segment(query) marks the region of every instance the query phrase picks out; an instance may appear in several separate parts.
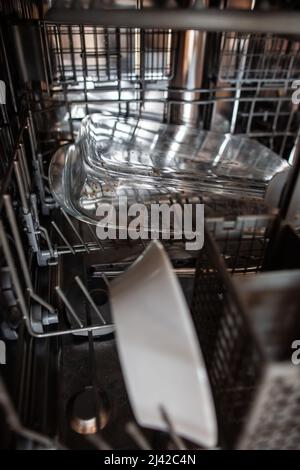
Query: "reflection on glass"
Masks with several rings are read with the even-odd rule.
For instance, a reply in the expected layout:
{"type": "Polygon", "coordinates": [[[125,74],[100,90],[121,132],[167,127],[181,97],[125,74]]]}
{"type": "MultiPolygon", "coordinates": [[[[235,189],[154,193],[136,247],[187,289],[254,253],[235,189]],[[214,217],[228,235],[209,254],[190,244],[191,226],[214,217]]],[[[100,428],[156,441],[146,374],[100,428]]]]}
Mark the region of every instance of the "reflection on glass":
{"type": "Polygon", "coordinates": [[[127,196],[128,203],[141,202],[148,204],[164,199],[200,196],[207,193],[216,194],[223,198],[238,197],[247,197],[263,198],[267,184],[275,174],[287,168],[288,164],[269,149],[258,143],[242,136],[234,136],[198,130],[180,125],[169,125],[144,119],[127,118],[106,113],[84,117],[76,144],[60,150],[55,154],[51,162],[49,175],[52,191],[58,202],[76,217],[81,218],[92,223],[97,223],[96,209],[101,202],[116,204],[121,196],[127,196]]]}

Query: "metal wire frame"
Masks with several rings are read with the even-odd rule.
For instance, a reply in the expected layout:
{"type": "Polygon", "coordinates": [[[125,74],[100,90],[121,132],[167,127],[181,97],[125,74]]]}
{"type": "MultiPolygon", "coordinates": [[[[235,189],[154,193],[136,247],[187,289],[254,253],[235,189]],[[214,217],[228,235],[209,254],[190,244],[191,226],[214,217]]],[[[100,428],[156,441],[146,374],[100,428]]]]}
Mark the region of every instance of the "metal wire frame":
{"type": "MultiPolygon", "coordinates": [[[[74,277],[78,287],[87,302],[100,320],[98,325],[84,326],[60,285],[56,285],[56,291],[64,307],[73,318],[78,328],[68,328],[41,333],[34,328],[31,317],[33,304],[37,304],[59,320],[61,317],[47,299],[42,298],[36,291],[33,277],[34,273],[30,265],[28,255],[28,246],[36,254],[38,261],[41,265],[51,263],[57,256],[70,253],[74,255],[81,252],[89,253],[93,251],[101,251],[105,249],[103,245],[98,239],[92,229],[88,225],[91,243],[85,241],[71,218],[61,209],[61,213],[65,222],[75,237],[76,243],[71,243],[56,222],[52,220],[53,231],[66,246],[58,250],[51,239],[49,230],[41,225],[33,185],[28,167],[27,156],[25,152],[23,143],[19,142],[12,166],[13,170],[7,176],[11,180],[6,186],[11,189],[15,185],[14,196],[21,202],[14,208],[12,198],[9,194],[2,195],[2,220],[0,220],[0,240],[5,262],[9,271],[14,291],[29,333],[35,337],[48,337],[73,333],[94,332],[107,327],[100,311],[83,282],[78,276],[74,277]],[[12,253],[11,240],[16,248],[17,257],[12,253]],[[27,244],[22,233],[25,228],[27,244]],[[45,244],[41,243],[44,237],[45,244]]],[[[27,130],[31,145],[30,156],[35,169],[36,182],[38,188],[42,177],[41,168],[36,153],[36,141],[31,119],[29,117],[26,127],[23,131],[27,130]]],[[[43,198],[45,194],[41,192],[39,197],[43,198]]]]}
{"type": "Polygon", "coordinates": [[[295,142],[299,137],[299,117],[298,106],[293,105],[292,100],[293,87],[291,83],[280,86],[279,84],[270,87],[264,86],[259,83],[256,87],[246,86],[241,87],[233,105],[230,126],[231,132],[244,134],[259,141],[272,149],[281,156],[291,161],[295,146],[295,142]]]}
{"type": "Polygon", "coordinates": [[[226,86],[218,88],[192,90],[201,93],[201,100],[187,101],[184,96],[186,90],[182,89],[176,90],[177,94],[183,98],[169,99],[166,87],[160,86],[146,86],[142,89],[129,86],[126,82],[122,82],[122,88],[104,85],[100,88],[83,89],[75,90],[71,86],[64,90],[54,90],[50,99],[44,96],[35,99],[33,106],[37,110],[34,114],[35,123],[42,139],[47,139],[51,131],[52,140],[56,132],[63,139],[72,140],[76,138],[82,118],[88,114],[105,110],[125,116],[140,116],[170,123],[172,114],[172,106],[180,103],[199,108],[211,110],[212,114],[210,129],[219,132],[230,132],[246,135],[259,141],[280,155],[288,160],[292,158],[296,140],[299,136],[299,117],[298,106],[293,105],[291,100],[293,89],[290,82],[289,88],[280,88],[276,86],[264,87],[251,85],[241,87],[237,100],[235,86],[226,86]]]}
{"type": "Polygon", "coordinates": [[[299,130],[299,121],[298,106],[292,103],[292,96],[294,89],[293,81],[298,78],[300,70],[300,51],[299,40],[289,37],[281,37],[271,34],[257,34],[223,33],[221,43],[221,57],[218,75],[218,83],[221,87],[230,84],[234,85],[236,89],[234,94],[235,98],[230,125],[230,132],[241,132],[254,137],[272,148],[282,156],[292,155],[295,147],[293,140],[298,138],[299,130]],[[245,100],[246,95],[250,101],[245,100]]]}
{"type": "MultiPolygon", "coordinates": [[[[85,326],[79,317],[76,312],[76,307],[72,306],[63,290],[57,285],[56,291],[64,306],[68,311],[70,315],[78,326],[74,328],[59,329],[57,328],[41,333],[34,330],[31,318],[31,313],[32,302],[35,302],[52,314],[56,314],[59,320],[63,312],[57,312],[55,308],[42,298],[34,291],[30,273],[22,246],[18,240],[17,247],[19,259],[22,269],[22,277],[18,271],[9,245],[7,236],[2,222],[0,222],[0,236],[1,244],[11,277],[17,299],[21,309],[23,319],[30,334],[35,337],[50,337],[68,334],[98,331],[106,327],[102,317],[101,312],[94,303],[89,293],[80,278],[75,279],[79,288],[87,301],[100,319],[101,323],[85,326]],[[25,290],[22,288],[25,279],[25,290]]],[[[244,241],[242,236],[238,241],[234,240],[230,242],[230,237],[225,243],[230,257],[233,264],[233,268],[236,272],[240,271],[244,273],[256,271],[259,267],[259,261],[261,260],[265,245],[265,238],[261,239],[257,239],[257,235],[253,235],[244,241]],[[239,262],[238,254],[243,258],[240,265],[239,262]],[[254,247],[249,254],[249,245],[254,247]],[[245,242],[246,248],[242,246],[245,242]],[[235,249],[238,245],[239,249],[235,249]]],[[[223,249],[226,249],[224,243],[223,249]]]]}
{"type": "Polygon", "coordinates": [[[5,103],[0,103],[0,153],[1,157],[0,162],[0,178],[2,179],[3,176],[8,169],[12,159],[15,148],[14,147],[15,141],[18,137],[20,127],[19,104],[15,93],[13,75],[10,66],[7,51],[5,44],[4,37],[5,31],[0,27],[0,80],[3,81],[5,87],[4,92],[5,103]]]}
{"type": "MultiPolygon", "coordinates": [[[[3,196],[6,216],[8,221],[9,231],[10,235],[8,237],[8,229],[1,220],[0,223],[0,241],[6,263],[12,280],[12,284],[27,328],[30,334],[34,337],[51,337],[73,333],[96,332],[107,327],[106,322],[103,318],[101,312],[93,300],[87,288],[79,277],[75,275],[75,280],[79,289],[90,306],[100,320],[99,324],[85,326],[79,317],[76,312],[76,307],[72,306],[62,288],[58,284],[55,288],[57,294],[77,326],[76,328],[58,329],[41,333],[35,329],[31,319],[32,303],[36,303],[53,315],[57,315],[59,321],[61,317],[53,306],[36,292],[34,287],[33,272],[29,265],[24,246],[18,225],[15,211],[13,207],[11,197],[8,195],[3,196]],[[10,245],[9,239],[13,239],[17,254],[17,258],[14,257],[10,245]]],[[[65,236],[54,221],[51,222],[56,231],[66,244],[66,249],[65,254],[70,253],[74,255],[82,250],[89,254],[93,247],[84,242],[70,218],[63,212],[63,213],[76,235],[82,243],[81,247],[75,246],[70,244],[65,236]]],[[[104,249],[102,244],[98,242],[97,249],[104,249]]]]}
{"type": "Polygon", "coordinates": [[[85,80],[95,84],[107,81],[126,80],[135,81],[169,79],[173,74],[174,61],[172,60],[175,48],[171,48],[172,35],[171,31],[126,29],[127,28],[107,28],[70,25],[45,25],[46,37],[46,49],[50,57],[51,82],[55,84],[68,82],[79,83],[85,80]]]}
{"type": "Polygon", "coordinates": [[[98,26],[51,24],[40,22],[41,39],[43,43],[45,73],[47,85],[47,94],[40,94],[38,107],[44,109],[50,98],[54,106],[56,101],[64,102],[68,113],[75,121],[102,107],[124,114],[148,113],[169,123],[172,116],[172,107],[181,104],[210,110],[211,122],[204,125],[212,130],[245,134],[260,141],[287,159],[291,157],[300,128],[298,106],[292,103],[293,82],[299,73],[299,41],[293,38],[287,39],[270,34],[221,33],[221,49],[215,52],[219,57],[219,62],[215,61],[215,70],[209,71],[210,83],[207,89],[188,89],[189,94],[200,94],[200,99],[187,98],[187,88],[172,89],[173,97],[176,90],[176,99],[172,98],[168,90],[168,84],[173,75],[176,64],[176,33],[171,31],[119,28],[102,28],[98,26]]]}
{"type": "Polygon", "coordinates": [[[257,83],[261,82],[270,84],[275,83],[285,83],[297,79],[300,75],[300,41],[294,38],[276,36],[272,34],[253,34],[231,33],[224,33],[222,37],[221,52],[222,58],[218,76],[220,80],[229,83],[257,83]]]}
{"type": "MultiPolygon", "coordinates": [[[[63,314],[58,312],[48,301],[41,297],[34,287],[33,274],[28,262],[27,255],[17,221],[17,217],[27,224],[27,235],[31,244],[32,237],[44,233],[48,246],[46,253],[43,253],[38,240],[33,238],[37,245],[36,252],[41,264],[43,264],[43,257],[46,257],[46,266],[55,256],[54,249],[47,230],[39,225],[37,220],[32,221],[30,209],[30,200],[27,196],[22,183],[20,187],[21,209],[17,215],[9,195],[3,196],[5,213],[8,221],[8,226],[0,222],[0,240],[6,263],[12,280],[12,284],[27,328],[30,334],[35,337],[50,337],[74,333],[93,332],[106,327],[101,312],[94,302],[82,280],[76,276],[75,281],[85,299],[101,321],[100,324],[84,325],[76,311],[76,307],[71,304],[61,286],[57,285],[55,289],[65,308],[73,319],[77,327],[62,329],[49,329],[44,332],[36,331],[32,323],[31,314],[33,302],[37,304],[59,320],[63,314]],[[8,232],[15,243],[17,259],[13,256],[8,237],[8,232]]],[[[271,216],[261,214],[234,218],[230,221],[221,217],[207,220],[208,225],[221,246],[222,252],[227,256],[229,265],[233,271],[246,273],[255,271],[259,269],[268,238],[269,227],[273,220],[271,216]]],[[[66,246],[60,250],[60,254],[75,254],[79,252],[84,252],[88,254],[92,251],[104,249],[103,244],[98,242],[96,237],[93,245],[84,241],[76,226],[69,216],[62,210],[62,214],[65,222],[82,245],[73,245],[62,230],[53,219],[52,225],[56,233],[66,246]]],[[[19,176],[19,163],[18,159],[15,164],[17,184],[20,185],[19,176]]],[[[141,249],[145,248],[143,243],[141,249]]]]}
{"type": "Polygon", "coordinates": [[[211,236],[215,241],[221,254],[226,260],[226,264],[228,271],[232,274],[246,274],[257,273],[261,268],[266,250],[269,243],[271,230],[275,219],[275,215],[260,214],[262,215],[240,216],[234,220],[214,219],[207,219],[205,224],[211,236]]]}
{"type": "MultiPolygon", "coordinates": [[[[167,30],[152,29],[148,30],[141,30],[126,28],[103,28],[99,26],[93,26],[58,24],[49,24],[40,22],[40,28],[44,30],[45,47],[47,54],[49,68],[51,72],[50,83],[78,82],[83,81],[84,77],[89,81],[98,82],[119,80],[126,78],[133,80],[155,80],[172,78],[175,64],[176,41],[172,43],[177,33],[167,30]]],[[[218,69],[210,72],[216,74],[219,80],[226,83],[255,83],[282,84],[298,79],[300,72],[300,43],[297,39],[279,37],[273,34],[245,34],[232,32],[222,34],[220,51],[216,51],[221,59],[218,69]]]]}
{"type": "MultiPolygon", "coordinates": [[[[0,222],[0,238],[5,261],[7,265],[26,326],[30,334],[35,337],[48,337],[73,333],[97,331],[102,328],[106,328],[100,311],[93,301],[86,286],[81,279],[75,279],[78,288],[102,322],[91,325],[84,325],[76,312],[76,307],[72,306],[61,285],[56,285],[56,291],[64,307],[73,318],[78,327],[61,329],[52,326],[42,333],[35,330],[32,324],[31,314],[34,303],[59,319],[63,316],[49,303],[49,299],[42,298],[36,290],[33,277],[34,273],[28,263],[28,246],[36,254],[38,262],[46,270],[59,261],[59,257],[72,254],[97,252],[101,254],[115,245],[122,248],[119,242],[100,242],[89,225],[81,224],[70,217],[61,208],[59,218],[52,212],[51,219],[52,232],[48,227],[42,226],[33,182],[28,167],[29,161],[33,163],[37,189],[42,184],[43,191],[38,194],[42,201],[45,194],[45,186],[43,182],[43,172],[39,163],[37,144],[33,123],[30,115],[23,132],[27,132],[30,144],[26,152],[24,143],[20,140],[13,162],[13,170],[10,175],[9,189],[15,184],[14,200],[20,200],[19,204],[14,207],[12,197],[7,194],[2,197],[2,222],[0,222]],[[9,239],[13,240],[13,244],[16,248],[17,258],[13,255],[9,239]],[[83,226],[88,232],[82,231],[83,226]],[[23,239],[27,236],[27,243],[23,239]]],[[[209,227],[222,247],[222,251],[231,259],[232,270],[245,272],[257,271],[267,240],[268,228],[273,219],[265,213],[257,214],[263,209],[254,205],[251,209],[254,215],[239,216],[241,209],[238,203],[235,209],[229,202],[228,207],[222,203],[221,208],[215,200],[216,207],[211,206],[212,213],[220,211],[223,216],[208,220],[209,227]],[[236,263],[237,259],[242,259],[242,263],[236,263]],[[237,253],[243,253],[239,258],[237,253]]],[[[137,254],[144,249],[146,242],[141,241],[137,254]]],[[[166,243],[172,248],[176,243],[172,239],[166,243]]],[[[187,269],[187,275],[193,275],[193,270],[187,269]]],[[[179,269],[178,273],[185,274],[185,270],[179,269]]],[[[45,198],[46,205],[51,206],[45,198]]]]}
{"type": "Polygon", "coordinates": [[[21,239],[10,198],[5,196],[6,209],[10,225],[16,246],[17,252],[21,270],[17,269],[16,261],[11,250],[7,233],[2,221],[0,221],[0,237],[1,245],[10,274],[16,295],[17,301],[21,310],[22,316],[29,333],[34,337],[50,337],[73,333],[77,333],[87,331],[93,332],[94,330],[98,331],[102,328],[106,328],[105,322],[99,310],[79,277],[77,283],[85,298],[100,319],[100,323],[97,325],[89,326],[85,328],[73,307],[59,285],[56,286],[56,291],[65,307],[73,318],[78,328],[58,330],[44,333],[37,332],[32,324],[31,313],[32,302],[36,302],[41,307],[45,309],[52,315],[56,315],[56,309],[36,293],[33,284],[33,280],[21,239]],[[22,286],[25,285],[25,290],[22,286]]]}

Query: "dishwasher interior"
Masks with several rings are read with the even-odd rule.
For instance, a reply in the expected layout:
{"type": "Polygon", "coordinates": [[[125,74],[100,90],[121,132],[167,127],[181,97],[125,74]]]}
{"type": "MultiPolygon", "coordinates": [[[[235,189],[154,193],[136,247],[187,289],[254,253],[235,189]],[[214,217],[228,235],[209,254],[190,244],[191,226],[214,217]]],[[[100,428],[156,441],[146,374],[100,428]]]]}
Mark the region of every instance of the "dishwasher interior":
{"type": "MultiPolygon", "coordinates": [[[[292,276],[300,269],[299,228],[299,103],[292,99],[300,78],[300,35],[274,32],[268,22],[264,31],[251,32],[251,25],[243,32],[234,14],[229,26],[189,28],[184,19],[203,12],[224,13],[284,13],[298,16],[297,2],[286,1],[268,2],[249,0],[207,0],[202,2],[145,0],[47,1],[1,1],[0,78],[5,87],[0,119],[0,198],[1,288],[0,339],[5,348],[6,359],[0,370],[0,448],[28,449],[51,448],[90,449],[136,449],[145,447],[145,438],[153,449],[177,449],[179,444],[169,422],[169,433],[142,429],[136,423],[127,394],[116,348],[109,298],[109,283],[129,266],[146,248],[148,240],[99,240],[94,226],[74,218],[55,202],[49,186],[48,170],[52,156],[58,149],[75,142],[84,116],[99,112],[220,133],[245,136],[263,144],[290,164],[289,176],[271,205],[257,200],[255,183],[251,189],[253,196],[246,201],[233,189],[231,198],[225,199],[204,189],[191,197],[185,193],[176,195],[177,203],[205,203],[205,247],[198,252],[184,250],[184,240],[162,240],[192,312],[213,390],[219,427],[219,448],[300,448],[300,388],[297,367],[291,363],[291,343],[300,337],[298,279],[292,276]],[[281,271],[290,276],[278,294],[278,309],[268,301],[263,305],[268,318],[252,325],[240,300],[243,294],[252,307],[256,303],[243,287],[243,278],[254,282],[257,275],[280,275],[281,271]],[[166,19],[169,11],[179,13],[174,30],[166,19]],[[102,312],[107,324],[99,320],[98,308],[102,312]],[[149,14],[153,8],[157,14],[152,20],[149,14]],[[182,27],[177,27],[182,13],[182,27]]],[[[154,202],[170,202],[162,192],[154,202]]],[[[198,448],[193,442],[184,442],[187,449],[198,448]]],[[[272,295],[272,284],[265,289],[272,295]]],[[[253,31],[259,28],[252,19],[253,31]]]]}

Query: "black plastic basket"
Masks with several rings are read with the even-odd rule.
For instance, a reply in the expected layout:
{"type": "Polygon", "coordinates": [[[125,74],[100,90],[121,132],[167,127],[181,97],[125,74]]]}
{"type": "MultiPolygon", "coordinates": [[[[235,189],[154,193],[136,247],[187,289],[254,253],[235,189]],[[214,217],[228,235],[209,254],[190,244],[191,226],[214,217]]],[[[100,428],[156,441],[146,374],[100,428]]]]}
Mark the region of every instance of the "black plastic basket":
{"type": "MultiPolygon", "coordinates": [[[[287,271],[267,271],[245,276],[239,274],[232,276],[232,267],[227,267],[226,256],[221,255],[220,247],[206,228],[204,249],[199,254],[196,272],[192,308],[192,312],[212,387],[218,420],[220,440],[220,446],[227,448],[260,449],[300,449],[300,424],[298,418],[300,410],[300,367],[292,363],[292,345],[294,340],[300,339],[300,270],[295,269],[287,271]],[[282,279],[280,286],[278,290],[278,280],[282,279]]],[[[295,243],[290,245],[295,257],[299,250],[300,241],[293,232],[292,237],[295,243]]],[[[287,246],[286,241],[289,237],[284,236],[280,244],[287,246]]],[[[240,252],[236,252],[237,264],[240,252]]]]}

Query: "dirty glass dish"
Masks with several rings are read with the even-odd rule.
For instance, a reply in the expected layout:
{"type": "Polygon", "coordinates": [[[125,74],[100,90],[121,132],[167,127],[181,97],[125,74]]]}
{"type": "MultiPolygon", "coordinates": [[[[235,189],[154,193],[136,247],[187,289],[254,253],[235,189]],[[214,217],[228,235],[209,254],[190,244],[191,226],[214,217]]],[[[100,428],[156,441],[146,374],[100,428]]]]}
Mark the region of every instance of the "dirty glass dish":
{"type": "Polygon", "coordinates": [[[288,163],[269,149],[257,142],[242,136],[235,136],[199,130],[182,125],[171,125],[145,119],[129,118],[118,116],[108,113],[97,113],[84,118],[76,143],[59,149],[52,158],[49,171],[50,188],[58,203],[75,217],[93,224],[98,222],[97,208],[103,203],[118,205],[120,197],[127,198],[128,204],[136,202],[147,204],[174,199],[181,199],[199,197],[203,194],[217,194],[224,198],[237,197],[263,199],[268,184],[274,175],[288,168],[288,163]]]}

